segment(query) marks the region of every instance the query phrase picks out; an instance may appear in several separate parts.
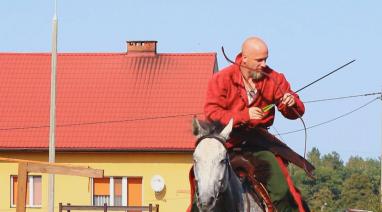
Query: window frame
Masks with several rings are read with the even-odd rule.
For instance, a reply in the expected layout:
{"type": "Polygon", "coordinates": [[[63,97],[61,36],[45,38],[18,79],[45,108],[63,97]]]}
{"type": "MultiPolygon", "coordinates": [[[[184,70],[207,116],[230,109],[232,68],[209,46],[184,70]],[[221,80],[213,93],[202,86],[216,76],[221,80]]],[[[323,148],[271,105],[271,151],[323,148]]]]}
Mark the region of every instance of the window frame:
{"type": "MultiPolygon", "coordinates": [[[[28,175],[27,183],[29,194],[29,199],[26,199],[26,205],[24,205],[28,208],[41,208],[42,206],[42,192],[41,195],[41,204],[39,205],[35,205],[33,204],[34,192],[34,177],[40,177],[41,179],[41,184],[40,184],[42,187],[42,175],[28,175]]],[[[10,207],[12,208],[16,208],[16,204],[14,202],[14,196],[13,198],[14,192],[14,177],[17,177],[18,180],[18,175],[10,175],[10,207]]]]}
{"type": "MultiPolygon", "coordinates": [[[[128,179],[132,177],[122,176],[106,176],[103,178],[109,178],[109,196],[110,206],[115,206],[114,203],[114,189],[115,191],[114,184],[114,178],[122,178],[122,202],[121,201],[122,205],[120,206],[129,206],[127,205],[128,201],[128,179]]],[[[91,197],[90,202],[92,206],[95,206],[94,195],[94,186],[95,186],[94,182],[94,178],[91,178],[91,197]]],[[[141,178],[142,180],[142,177],[138,177],[141,178]]]]}

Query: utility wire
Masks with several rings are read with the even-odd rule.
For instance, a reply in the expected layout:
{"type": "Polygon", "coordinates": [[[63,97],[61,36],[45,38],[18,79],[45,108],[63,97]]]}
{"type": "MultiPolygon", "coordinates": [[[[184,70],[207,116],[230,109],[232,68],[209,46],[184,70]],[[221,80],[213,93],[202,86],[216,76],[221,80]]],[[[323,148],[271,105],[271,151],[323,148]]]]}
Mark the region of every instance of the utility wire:
{"type": "Polygon", "coordinates": [[[284,139],[274,125],[272,125],[272,127],[275,131],[277,135],[278,135],[280,140],[285,143],[284,140],[284,139]]]}
{"type": "MultiPolygon", "coordinates": [[[[200,112],[198,113],[182,114],[165,116],[147,117],[139,118],[123,119],[119,120],[99,121],[91,122],[87,122],[68,124],[57,125],[57,127],[65,127],[80,126],[91,125],[104,124],[121,123],[125,122],[142,121],[149,120],[162,119],[171,118],[182,117],[198,115],[204,114],[200,112]]],[[[324,99],[314,100],[310,101],[306,101],[303,103],[310,103],[326,101],[334,100],[338,100],[348,98],[362,97],[372,95],[382,95],[382,92],[376,92],[372,93],[369,93],[357,95],[347,96],[343,97],[339,97],[324,99]]],[[[0,128],[0,131],[24,130],[31,129],[49,128],[49,125],[42,125],[38,126],[30,126],[20,127],[4,128],[0,128]]],[[[277,132],[278,135],[289,134],[295,132],[293,131],[290,132],[280,133],[277,132]]],[[[296,132],[303,131],[301,130],[296,130],[296,132]]],[[[313,126],[306,128],[308,129],[313,127],[315,126],[313,126]]]]}
{"type": "MultiPolygon", "coordinates": [[[[175,115],[163,116],[151,117],[141,118],[127,119],[117,120],[105,121],[89,122],[77,123],[71,124],[67,124],[57,125],[57,127],[69,127],[76,126],[91,125],[102,124],[119,123],[136,121],[153,120],[158,119],[173,118],[178,117],[191,116],[200,115],[203,113],[193,113],[189,114],[185,114],[175,115]]],[[[29,129],[48,128],[49,128],[49,125],[42,125],[40,126],[32,126],[22,127],[4,128],[0,128],[0,131],[22,130],[29,129]]]]}
{"type": "MultiPolygon", "coordinates": [[[[324,122],[307,127],[307,129],[309,129],[320,126],[326,124],[327,124],[336,120],[342,118],[355,112],[367,106],[376,100],[380,99],[379,98],[378,96],[377,98],[375,98],[361,106],[346,113],[329,120],[324,122]]],[[[280,133],[279,132],[278,136],[290,134],[302,131],[304,131],[304,129],[298,129],[300,130],[296,130],[280,133]]]]}
{"type": "Polygon", "coordinates": [[[381,95],[382,93],[382,92],[373,92],[375,93],[370,93],[355,95],[339,97],[330,98],[315,100],[307,101],[302,102],[304,103],[311,103],[327,101],[337,100],[350,98],[363,97],[373,95],[381,95]]]}

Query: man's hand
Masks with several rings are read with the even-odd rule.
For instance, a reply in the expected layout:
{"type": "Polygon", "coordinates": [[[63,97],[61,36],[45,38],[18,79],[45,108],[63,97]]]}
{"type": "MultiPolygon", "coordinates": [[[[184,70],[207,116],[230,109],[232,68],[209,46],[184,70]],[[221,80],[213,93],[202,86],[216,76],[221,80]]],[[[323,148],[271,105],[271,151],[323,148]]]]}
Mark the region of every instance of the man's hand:
{"type": "Polygon", "coordinates": [[[249,109],[249,115],[250,119],[262,119],[264,117],[264,113],[261,108],[256,107],[252,107],[250,108],[249,109]]]}
{"type": "Polygon", "coordinates": [[[296,103],[293,95],[289,93],[285,93],[281,100],[282,103],[289,107],[291,107],[295,105],[296,103]]]}

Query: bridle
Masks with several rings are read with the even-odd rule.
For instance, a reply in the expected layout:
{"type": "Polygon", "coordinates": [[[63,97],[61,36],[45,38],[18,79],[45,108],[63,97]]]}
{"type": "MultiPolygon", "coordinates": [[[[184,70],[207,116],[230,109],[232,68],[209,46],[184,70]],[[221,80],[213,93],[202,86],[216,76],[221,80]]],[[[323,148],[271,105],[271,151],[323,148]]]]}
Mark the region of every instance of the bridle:
{"type": "MultiPolygon", "coordinates": [[[[231,179],[232,175],[230,170],[229,169],[230,165],[230,161],[228,153],[228,149],[226,143],[226,139],[218,135],[213,135],[213,134],[211,135],[205,135],[198,138],[195,143],[195,148],[197,147],[202,140],[209,138],[214,139],[218,141],[223,145],[227,152],[224,161],[225,167],[226,167],[224,171],[227,171],[228,173],[228,181],[231,179]]],[[[224,184],[221,184],[220,189],[219,187],[219,192],[216,193],[214,197],[214,202],[215,202],[220,198],[222,193],[224,192],[223,190],[224,184]]],[[[198,186],[197,185],[195,189],[197,198],[199,198],[198,186]]]]}

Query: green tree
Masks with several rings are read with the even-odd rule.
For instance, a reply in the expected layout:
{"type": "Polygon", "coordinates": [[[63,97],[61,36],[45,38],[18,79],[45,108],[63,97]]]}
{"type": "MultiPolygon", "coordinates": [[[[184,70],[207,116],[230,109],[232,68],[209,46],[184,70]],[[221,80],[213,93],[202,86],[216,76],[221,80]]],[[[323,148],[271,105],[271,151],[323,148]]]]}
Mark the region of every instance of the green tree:
{"type": "Polygon", "coordinates": [[[333,195],[330,189],[326,187],[322,187],[314,194],[313,195],[309,202],[310,203],[310,207],[312,211],[332,211],[332,209],[336,208],[335,203],[333,199],[333,195]]]}
{"type": "Polygon", "coordinates": [[[344,167],[343,162],[340,158],[339,154],[337,152],[333,152],[328,154],[327,154],[322,157],[321,165],[317,168],[317,189],[318,191],[320,187],[324,186],[330,189],[333,195],[334,200],[336,201],[340,199],[341,191],[342,187],[342,183],[344,180],[345,173],[344,172],[344,167]]]}
{"type": "Polygon", "coordinates": [[[340,156],[337,152],[333,152],[328,154],[327,154],[322,157],[321,163],[323,163],[320,165],[327,167],[327,168],[336,169],[342,169],[344,167],[343,162],[340,158],[340,156]]]}
{"type": "Polygon", "coordinates": [[[370,199],[371,199],[376,195],[372,193],[372,185],[370,181],[368,176],[364,174],[354,174],[344,181],[342,195],[340,202],[344,209],[348,208],[352,208],[365,209],[369,210],[373,207],[370,204],[370,199]]]}
{"type": "Polygon", "coordinates": [[[306,200],[313,211],[342,211],[347,208],[352,208],[365,209],[373,211],[379,211],[380,168],[380,160],[368,159],[364,159],[358,156],[354,156],[350,157],[346,164],[342,161],[339,154],[335,152],[323,155],[322,156],[317,148],[313,148],[308,154],[308,159],[316,168],[314,173],[315,179],[310,179],[303,170],[295,166],[290,166],[290,173],[296,185],[300,190],[304,199],[306,200]]]}
{"type": "MultiPolygon", "coordinates": [[[[353,156],[349,158],[349,159],[345,167],[346,171],[347,179],[349,179],[357,175],[362,176],[368,180],[368,184],[372,187],[366,188],[369,193],[365,196],[362,197],[360,201],[364,202],[368,205],[368,209],[374,211],[379,211],[380,191],[380,160],[368,159],[364,160],[364,159],[358,156],[353,156]]],[[[347,188],[343,187],[344,195],[347,188]]],[[[356,181],[352,183],[357,183],[356,181]]]]}
{"type": "Polygon", "coordinates": [[[316,167],[320,165],[321,160],[320,156],[321,158],[320,150],[319,152],[318,148],[314,147],[309,153],[308,151],[307,157],[309,162],[311,163],[316,167]]]}

